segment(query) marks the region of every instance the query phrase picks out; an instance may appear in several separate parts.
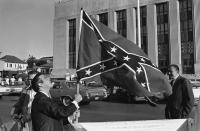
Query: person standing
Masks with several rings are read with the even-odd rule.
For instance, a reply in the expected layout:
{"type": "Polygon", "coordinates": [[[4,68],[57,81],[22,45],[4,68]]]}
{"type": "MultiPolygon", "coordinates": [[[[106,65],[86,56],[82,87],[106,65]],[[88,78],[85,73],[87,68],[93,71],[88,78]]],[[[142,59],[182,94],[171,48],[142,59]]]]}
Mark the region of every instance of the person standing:
{"type": "Polygon", "coordinates": [[[79,109],[78,103],[82,100],[82,98],[80,94],[75,95],[75,99],[67,106],[62,106],[60,105],[52,99],[51,98],[49,90],[53,87],[53,85],[50,80],[50,76],[44,74],[38,73],[34,78],[32,81],[33,90],[36,92],[37,92],[35,96],[32,104],[31,113],[32,122],[34,131],[63,131],[63,119],[68,117],[70,116],[79,109]]]}
{"type": "Polygon", "coordinates": [[[17,103],[14,104],[11,110],[11,115],[14,120],[16,119],[16,120],[20,121],[21,125],[20,129],[21,128],[25,128],[29,130],[27,131],[32,131],[31,113],[31,106],[34,96],[37,93],[32,90],[31,80],[35,77],[35,76],[37,73],[37,71],[32,71],[28,72],[28,77],[25,81],[26,86],[23,89],[21,93],[21,95],[17,102],[17,103]]]}
{"type": "Polygon", "coordinates": [[[11,79],[10,78],[11,82],[11,85],[15,85],[15,77],[13,75],[11,79]]]}
{"type": "Polygon", "coordinates": [[[11,84],[10,83],[9,80],[10,82],[8,75],[5,79],[7,85],[11,84]]]}
{"type": "Polygon", "coordinates": [[[165,117],[168,119],[175,119],[188,118],[190,113],[191,113],[194,103],[194,95],[192,90],[192,86],[189,80],[183,77],[179,74],[179,68],[177,65],[173,64],[169,66],[169,76],[171,80],[172,89],[172,93],[169,97],[166,105],[165,112],[165,117]]]}

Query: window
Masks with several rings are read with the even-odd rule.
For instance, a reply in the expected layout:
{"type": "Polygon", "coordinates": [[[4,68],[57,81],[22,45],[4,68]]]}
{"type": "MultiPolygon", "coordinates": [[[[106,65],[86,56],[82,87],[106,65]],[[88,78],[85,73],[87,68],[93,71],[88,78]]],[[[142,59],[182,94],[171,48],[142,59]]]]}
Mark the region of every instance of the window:
{"type": "Polygon", "coordinates": [[[101,13],[103,14],[99,14],[99,22],[100,22],[107,26],[108,24],[108,13],[101,13]]]}
{"type": "Polygon", "coordinates": [[[193,26],[193,11],[192,13],[193,7],[192,0],[181,0],[179,1],[180,11],[180,23],[181,41],[181,53],[182,69],[183,73],[188,74],[193,74],[194,72],[194,43],[193,26]]]}
{"type": "Polygon", "coordinates": [[[161,71],[166,69],[167,67],[168,69],[169,63],[169,30],[168,13],[168,4],[166,1],[165,3],[161,3],[156,5],[157,15],[157,27],[158,43],[158,66],[161,71]]]}
{"type": "Polygon", "coordinates": [[[72,19],[70,20],[69,21],[69,68],[76,68],[76,19],[72,19]]]}
{"type": "MultiPolygon", "coordinates": [[[[141,33],[141,47],[146,54],[148,54],[148,43],[147,28],[147,10],[146,6],[142,6],[141,8],[140,6],[140,19],[141,33]]],[[[137,8],[136,10],[136,26],[137,24],[138,21],[137,20],[137,8]]],[[[138,35],[135,36],[139,35],[137,33],[139,32],[137,30],[136,34],[138,35]]],[[[137,29],[138,30],[137,26],[136,27],[136,31],[137,29]]],[[[137,36],[137,40],[138,42],[138,38],[137,36]]]]}
{"type": "Polygon", "coordinates": [[[9,68],[12,68],[12,64],[8,65],[11,67],[9,68]]]}
{"type": "Polygon", "coordinates": [[[121,35],[125,37],[127,36],[127,21],[126,10],[121,10],[116,12],[117,16],[117,32],[121,35]]]}

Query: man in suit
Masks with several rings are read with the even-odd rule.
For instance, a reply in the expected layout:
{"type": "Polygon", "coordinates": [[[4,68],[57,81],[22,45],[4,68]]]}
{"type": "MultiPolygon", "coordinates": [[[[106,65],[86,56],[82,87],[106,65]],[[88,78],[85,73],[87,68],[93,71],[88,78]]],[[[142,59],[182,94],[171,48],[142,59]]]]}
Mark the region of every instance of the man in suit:
{"type": "Polygon", "coordinates": [[[169,75],[171,79],[172,90],[172,94],[169,96],[165,110],[165,115],[167,119],[175,119],[188,118],[190,113],[192,110],[194,103],[194,95],[192,90],[192,86],[190,82],[190,81],[183,77],[179,74],[179,68],[178,66],[173,64],[174,65],[170,65],[169,70],[169,75]]]}
{"type": "Polygon", "coordinates": [[[50,80],[50,77],[51,76],[38,73],[34,78],[32,81],[32,87],[35,92],[37,92],[34,99],[32,104],[31,115],[32,120],[33,128],[34,131],[63,131],[63,125],[62,121],[64,117],[65,118],[71,115],[79,108],[78,104],[82,99],[81,95],[77,95],[75,96],[75,100],[71,102],[68,106],[62,106],[53,100],[51,98],[49,90],[53,87],[53,85],[50,80]]]}

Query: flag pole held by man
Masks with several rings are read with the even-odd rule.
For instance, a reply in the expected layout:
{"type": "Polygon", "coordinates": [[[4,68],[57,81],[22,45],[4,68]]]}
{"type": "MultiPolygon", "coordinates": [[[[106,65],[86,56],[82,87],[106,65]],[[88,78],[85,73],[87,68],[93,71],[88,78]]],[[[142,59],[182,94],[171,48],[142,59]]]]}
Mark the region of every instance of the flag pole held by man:
{"type": "Polygon", "coordinates": [[[81,10],[80,27],[80,38],[78,59],[77,70],[77,75],[79,80],[87,81],[95,78],[96,80],[104,83],[105,79],[108,82],[126,89],[136,96],[141,96],[146,98],[150,103],[154,103],[148,98],[154,96],[158,97],[158,93],[162,96],[169,95],[173,92],[168,81],[161,71],[154,65],[143,51],[134,43],[128,40],[110,29],[106,26],[94,19],[89,17],[87,13],[81,10]]]}

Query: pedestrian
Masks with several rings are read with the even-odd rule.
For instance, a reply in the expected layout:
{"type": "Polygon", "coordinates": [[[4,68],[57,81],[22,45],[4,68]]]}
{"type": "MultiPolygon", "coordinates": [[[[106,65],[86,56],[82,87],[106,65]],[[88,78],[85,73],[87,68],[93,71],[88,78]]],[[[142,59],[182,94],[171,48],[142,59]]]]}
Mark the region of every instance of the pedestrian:
{"type": "Polygon", "coordinates": [[[15,79],[13,75],[11,79],[10,78],[11,82],[11,85],[15,85],[15,79]]]}
{"type": "Polygon", "coordinates": [[[9,83],[9,78],[8,75],[5,79],[7,85],[9,85],[10,81],[9,83]]]}
{"type": "Polygon", "coordinates": [[[18,84],[21,85],[23,84],[22,78],[20,76],[18,79],[18,84]]]}
{"type": "Polygon", "coordinates": [[[189,80],[183,77],[179,74],[179,68],[177,65],[173,64],[169,66],[169,76],[171,80],[172,89],[172,93],[169,97],[166,106],[165,111],[165,115],[167,119],[175,119],[188,118],[190,113],[191,113],[194,103],[194,95],[192,90],[192,86],[189,80]]]}
{"type": "Polygon", "coordinates": [[[21,125],[21,129],[26,128],[28,131],[32,131],[31,113],[31,107],[34,96],[36,94],[32,88],[31,81],[37,73],[36,71],[30,71],[28,74],[28,76],[26,80],[25,81],[26,85],[23,89],[21,93],[21,95],[16,104],[14,104],[13,108],[11,110],[11,115],[14,120],[17,119],[17,120],[21,125]]]}
{"type": "Polygon", "coordinates": [[[34,131],[63,131],[63,119],[66,118],[74,113],[79,108],[78,104],[82,99],[81,95],[75,95],[75,99],[67,106],[62,106],[60,105],[52,99],[51,98],[49,90],[53,87],[53,85],[50,80],[50,76],[44,74],[38,73],[34,78],[32,81],[32,86],[34,90],[36,93],[32,104],[31,115],[32,120],[33,128],[34,131]]]}

